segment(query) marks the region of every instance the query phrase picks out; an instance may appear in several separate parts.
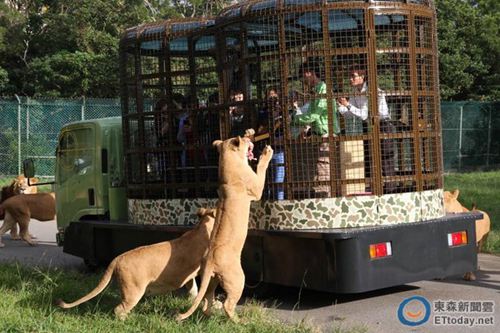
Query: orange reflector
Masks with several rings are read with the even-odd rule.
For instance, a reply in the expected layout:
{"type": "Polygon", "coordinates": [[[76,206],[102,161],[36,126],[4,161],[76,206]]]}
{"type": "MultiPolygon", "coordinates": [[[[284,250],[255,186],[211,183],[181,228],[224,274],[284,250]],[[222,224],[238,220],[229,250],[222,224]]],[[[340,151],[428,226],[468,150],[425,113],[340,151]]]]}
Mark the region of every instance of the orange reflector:
{"type": "Polygon", "coordinates": [[[370,259],[379,258],[390,256],[392,255],[392,249],[391,242],[385,242],[383,243],[371,244],[369,247],[370,259]]]}
{"type": "Polygon", "coordinates": [[[467,239],[467,232],[465,231],[458,231],[460,232],[449,233],[448,236],[448,243],[449,247],[456,246],[464,245],[467,244],[468,240],[467,239]]]}

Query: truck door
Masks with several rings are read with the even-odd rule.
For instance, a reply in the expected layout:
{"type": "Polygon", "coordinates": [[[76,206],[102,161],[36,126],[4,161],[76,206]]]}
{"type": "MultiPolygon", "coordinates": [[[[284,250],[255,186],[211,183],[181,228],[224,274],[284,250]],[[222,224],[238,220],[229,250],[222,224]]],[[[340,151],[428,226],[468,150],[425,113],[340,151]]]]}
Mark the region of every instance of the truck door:
{"type": "Polygon", "coordinates": [[[65,228],[73,220],[77,220],[84,215],[98,215],[98,209],[95,195],[96,173],[95,135],[95,127],[91,124],[87,124],[74,128],[70,127],[66,129],[61,133],[57,150],[56,173],[56,194],[57,220],[59,228],[65,228]]]}

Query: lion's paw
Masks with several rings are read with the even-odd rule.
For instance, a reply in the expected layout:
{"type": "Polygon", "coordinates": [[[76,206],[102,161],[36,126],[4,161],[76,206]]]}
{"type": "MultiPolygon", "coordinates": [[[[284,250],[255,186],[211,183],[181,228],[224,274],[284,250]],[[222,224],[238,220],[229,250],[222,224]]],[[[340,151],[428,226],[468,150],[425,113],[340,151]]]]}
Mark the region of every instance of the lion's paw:
{"type": "Polygon", "coordinates": [[[270,145],[266,145],[264,149],[263,148],[262,152],[260,156],[260,159],[261,161],[269,163],[272,158],[273,154],[273,150],[270,145]]]}

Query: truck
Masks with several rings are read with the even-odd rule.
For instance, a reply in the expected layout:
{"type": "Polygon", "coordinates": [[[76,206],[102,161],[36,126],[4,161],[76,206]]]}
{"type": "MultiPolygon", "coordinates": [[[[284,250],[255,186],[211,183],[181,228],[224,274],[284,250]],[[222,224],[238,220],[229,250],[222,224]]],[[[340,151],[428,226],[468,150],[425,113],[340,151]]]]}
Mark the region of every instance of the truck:
{"type": "MultiPolygon", "coordinates": [[[[242,261],[248,285],[254,285],[260,282],[288,286],[304,286],[309,289],[341,293],[359,293],[426,279],[441,278],[475,270],[477,263],[474,222],[481,215],[477,213],[462,213],[422,222],[354,228],[339,228],[316,230],[250,230],[242,255],[242,261]],[[467,235],[465,242],[461,239],[463,232],[467,235]]],[[[132,224],[127,221],[127,203],[124,185],[122,134],[122,117],[78,121],[64,126],[60,133],[56,156],[55,184],[58,232],[56,236],[58,245],[63,247],[63,252],[82,258],[87,265],[92,268],[108,263],[121,253],[140,246],[176,238],[191,228],[190,226],[148,225],[132,224]]],[[[33,160],[24,162],[26,177],[34,176],[35,172],[33,160]]]]}
{"type": "MultiPolygon", "coordinates": [[[[254,145],[270,144],[278,157],[269,166],[263,198],[252,205],[248,236],[241,256],[248,287],[269,283],[339,293],[360,293],[426,279],[443,278],[477,269],[475,220],[481,217],[478,213],[445,214],[443,204],[443,181],[434,6],[427,0],[413,0],[411,5],[400,1],[368,2],[286,2],[262,0],[239,3],[223,10],[216,19],[169,20],[128,29],[121,40],[120,51],[122,117],[78,121],[62,127],[56,151],[55,187],[57,204],[58,242],[66,253],[81,257],[90,266],[105,264],[118,255],[137,246],[173,239],[193,227],[197,207],[217,205],[217,152],[211,146],[212,140],[231,138],[246,128],[254,128],[262,139],[254,145]],[[309,119],[297,113],[298,104],[306,114],[305,104],[324,112],[324,133],[319,133],[314,121],[297,136],[297,119],[309,119]],[[340,99],[355,104],[356,99],[365,101],[366,119],[339,117],[340,99]],[[354,93],[348,83],[353,70],[371,84],[354,93]],[[306,71],[317,76],[313,92],[303,78],[306,71]],[[270,90],[275,90],[274,103],[268,103],[270,90]]],[[[33,161],[24,163],[27,178],[36,174],[33,161]]]]}

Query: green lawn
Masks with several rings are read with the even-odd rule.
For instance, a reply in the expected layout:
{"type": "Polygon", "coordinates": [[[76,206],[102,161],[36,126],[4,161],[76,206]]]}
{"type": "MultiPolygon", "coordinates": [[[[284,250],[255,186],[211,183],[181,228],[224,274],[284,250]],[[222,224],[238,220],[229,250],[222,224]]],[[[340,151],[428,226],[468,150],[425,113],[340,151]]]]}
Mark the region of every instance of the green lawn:
{"type": "Polygon", "coordinates": [[[449,190],[460,189],[459,201],[466,207],[470,209],[475,203],[477,208],[488,213],[491,219],[491,231],[484,249],[487,252],[491,252],[500,253],[500,171],[492,172],[480,172],[460,174],[448,174],[444,176],[445,190],[449,190]]]}
{"type": "MultiPolygon", "coordinates": [[[[271,333],[290,332],[320,332],[317,328],[302,323],[293,325],[280,322],[263,307],[252,301],[238,309],[241,323],[236,325],[230,321],[221,313],[216,313],[208,319],[200,311],[184,322],[178,323],[173,319],[180,309],[186,310],[191,303],[183,297],[176,297],[169,295],[143,298],[124,322],[114,318],[113,309],[120,302],[116,288],[110,287],[94,299],[73,309],[63,310],[53,305],[54,299],[75,300],[94,288],[101,274],[86,275],[75,272],[68,272],[56,269],[40,269],[26,268],[10,264],[0,264],[0,332],[121,332],[228,332],[267,332],[271,333]]],[[[332,327],[332,331],[341,332],[337,329],[332,327]]]]}

